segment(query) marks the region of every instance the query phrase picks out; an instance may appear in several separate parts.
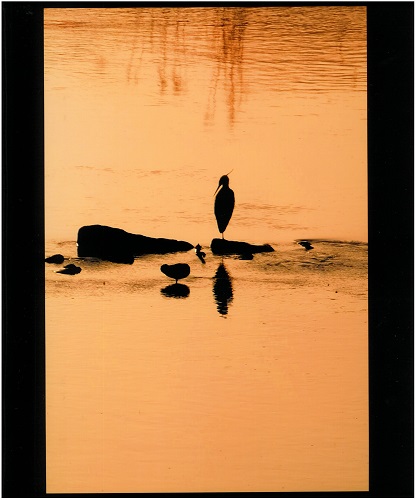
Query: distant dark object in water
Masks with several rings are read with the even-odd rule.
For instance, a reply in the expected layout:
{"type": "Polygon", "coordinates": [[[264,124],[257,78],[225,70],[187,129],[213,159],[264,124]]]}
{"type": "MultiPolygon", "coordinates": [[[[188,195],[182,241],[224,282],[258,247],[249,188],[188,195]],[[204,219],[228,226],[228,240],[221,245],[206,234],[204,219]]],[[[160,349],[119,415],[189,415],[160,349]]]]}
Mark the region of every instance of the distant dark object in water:
{"type": "Polygon", "coordinates": [[[79,257],[97,257],[103,260],[108,260],[112,262],[125,263],[132,264],[135,256],[149,254],[163,254],[183,251],[187,251],[193,248],[193,245],[187,242],[170,239],[146,237],[142,235],[129,233],[121,229],[98,225],[92,225],[79,228],[77,240],[79,257]]]}
{"type": "Polygon", "coordinates": [[[226,316],[228,313],[228,305],[232,302],[233,298],[233,291],[231,278],[228,272],[223,263],[218,266],[214,279],[213,292],[215,301],[217,305],[217,310],[222,316],[226,316]]]}
{"type": "Polygon", "coordinates": [[[235,241],[231,241],[217,238],[212,240],[211,245],[211,249],[214,254],[219,255],[235,254],[240,255],[245,255],[257,253],[268,252],[273,252],[274,250],[269,244],[259,245],[253,245],[245,242],[235,241]]]}
{"type": "Polygon", "coordinates": [[[304,247],[307,251],[312,249],[314,248],[310,243],[310,242],[306,240],[301,240],[303,241],[299,241],[298,244],[304,247]]]}
{"type": "Polygon", "coordinates": [[[197,256],[201,261],[201,262],[205,264],[205,260],[204,259],[206,256],[205,252],[201,252],[201,248],[202,248],[200,244],[197,244],[195,247],[196,254],[197,256]]]}
{"type": "Polygon", "coordinates": [[[65,260],[63,255],[59,254],[55,254],[51,256],[46,258],[45,257],[45,262],[49,263],[58,264],[62,264],[64,261],[65,260]]]}
{"type": "Polygon", "coordinates": [[[188,286],[184,284],[177,283],[166,286],[165,288],[161,289],[161,293],[166,296],[169,297],[184,298],[188,296],[189,296],[190,290],[188,286]]]}
{"type": "Polygon", "coordinates": [[[63,267],[65,268],[56,272],[58,273],[63,274],[73,275],[78,274],[81,272],[81,267],[79,267],[73,264],[69,264],[63,267]]]}
{"type": "Polygon", "coordinates": [[[240,255],[240,260],[253,260],[253,255],[251,253],[248,253],[240,255]]]}
{"type": "Polygon", "coordinates": [[[160,270],[167,276],[171,278],[176,280],[176,284],[179,279],[186,278],[190,273],[190,267],[188,264],[178,263],[171,265],[165,264],[161,266],[160,270]]]}
{"type": "Polygon", "coordinates": [[[222,239],[225,231],[231,218],[234,208],[235,202],[235,198],[233,190],[229,186],[229,179],[228,174],[221,176],[217,189],[213,195],[217,194],[214,205],[214,211],[217,222],[218,230],[222,235],[222,239]]]}

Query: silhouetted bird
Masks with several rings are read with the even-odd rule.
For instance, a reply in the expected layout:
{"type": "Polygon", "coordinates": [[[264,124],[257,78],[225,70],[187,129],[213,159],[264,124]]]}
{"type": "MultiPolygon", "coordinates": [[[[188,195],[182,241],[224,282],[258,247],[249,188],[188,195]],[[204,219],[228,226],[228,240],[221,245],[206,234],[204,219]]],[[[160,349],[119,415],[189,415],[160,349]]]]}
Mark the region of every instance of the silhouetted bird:
{"type": "Polygon", "coordinates": [[[202,247],[200,246],[202,245],[198,244],[195,246],[196,252],[196,253],[202,256],[203,257],[207,256],[206,255],[205,252],[201,252],[202,247]]]}
{"type": "Polygon", "coordinates": [[[78,274],[81,272],[81,268],[73,264],[69,264],[63,267],[65,268],[56,272],[58,273],[72,275],[78,274]]]}
{"type": "Polygon", "coordinates": [[[228,175],[224,175],[220,178],[218,187],[214,194],[217,194],[215,200],[214,207],[214,211],[219,231],[222,235],[222,238],[224,238],[223,234],[225,231],[231,218],[234,208],[235,203],[235,199],[233,190],[229,186],[229,180],[228,175]]]}
{"type": "Polygon", "coordinates": [[[310,242],[306,240],[302,240],[297,243],[305,248],[305,250],[310,250],[314,248],[310,243],[310,242]]]}
{"type": "Polygon", "coordinates": [[[167,276],[176,280],[176,284],[179,279],[186,278],[190,273],[190,267],[188,264],[179,263],[171,265],[165,264],[161,266],[160,270],[167,276]]]}
{"type": "Polygon", "coordinates": [[[55,254],[51,256],[46,258],[45,257],[45,262],[50,263],[58,264],[62,264],[64,261],[65,260],[63,255],[59,254],[55,254]]]}
{"type": "Polygon", "coordinates": [[[205,260],[204,259],[206,255],[204,251],[203,253],[201,250],[202,248],[200,244],[197,244],[195,247],[195,251],[197,256],[201,261],[201,262],[205,264],[205,260]]]}

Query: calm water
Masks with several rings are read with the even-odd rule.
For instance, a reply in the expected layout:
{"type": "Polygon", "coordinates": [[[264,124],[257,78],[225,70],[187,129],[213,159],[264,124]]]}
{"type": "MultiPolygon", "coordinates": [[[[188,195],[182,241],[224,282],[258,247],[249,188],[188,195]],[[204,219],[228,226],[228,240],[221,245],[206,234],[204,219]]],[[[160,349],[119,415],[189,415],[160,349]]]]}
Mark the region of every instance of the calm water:
{"type": "Polygon", "coordinates": [[[45,9],[45,187],[46,254],[60,253],[83,268],[78,276],[56,274],[61,266],[46,264],[47,492],[278,491],[367,490],[368,484],[367,342],[366,57],[365,9],[349,7],[273,8],[45,9]],[[77,260],[76,236],[80,226],[99,223],[150,236],[183,239],[202,246],[208,257],[203,265],[192,252],[137,258],[132,266],[112,264],[95,259],[77,260]],[[225,234],[226,238],[273,245],[275,252],[255,255],[252,261],[212,256],[208,245],[218,233],[213,212],[214,193],[220,176],[230,171],[230,186],[235,190],[236,208],[225,234]],[[169,295],[170,280],[160,272],[161,263],[188,262],[192,268],[183,298],[169,295]],[[307,237],[315,248],[308,252],[295,242],[307,237]]]}

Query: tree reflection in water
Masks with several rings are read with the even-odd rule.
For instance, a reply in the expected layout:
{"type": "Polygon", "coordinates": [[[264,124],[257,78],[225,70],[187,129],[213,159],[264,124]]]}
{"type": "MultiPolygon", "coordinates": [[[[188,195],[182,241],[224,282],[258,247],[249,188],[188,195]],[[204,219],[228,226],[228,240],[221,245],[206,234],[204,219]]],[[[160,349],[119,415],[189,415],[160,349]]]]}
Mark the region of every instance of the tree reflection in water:
{"type": "Polygon", "coordinates": [[[221,263],[218,268],[214,277],[214,281],[213,290],[214,298],[217,305],[217,309],[220,314],[224,316],[228,315],[228,305],[232,302],[233,298],[233,294],[232,281],[230,276],[228,272],[223,263],[221,263]]]}
{"type": "Polygon", "coordinates": [[[214,45],[214,52],[213,57],[215,65],[211,81],[209,86],[210,90],[207,109],[205,115],[205,124],[212,124],[216,110],[216,97],[220,86],[221,80],[226,94],[226,99],[228,111],[228,119],[230,127],[234,126],[236,111],[241,105],[243,96],[246,92],[245,84],[243,75],[244,36],[246,27],[248,23],[246,19],[246,10],[241,8],[236,8],[230,9],[224,8],[216,10],[213,25],[213,30],[211,39],[214,45]]]}
{"type": "Polygon", "coordinates": [[[172,8],[150,9],[143,13],[140,9],[131,11],[134,15],[135,28],[127,70],[127,80],[138,85],[140,78],[143,55],[148,52],[154,55],[152,61],[155,66],[157,75],[156,79],[160,95],[165,97],[169,95],[180,96],[188,92],[191,87],[192,62],[202,57],[210,67],[211,75],[207,88],[208,92],[204,121],[205,125],[214,125],[217,108],[217,98],[220,94],[226,101],[229,126],[233,127],[247,91],[243,73],[245,32],[249,23],[247,8],[219,8],[193,9],[191,14],[185,9],[172,8]],[[200,29],[202,19],[206,24],[206,32],[200,29]],[[195,24],[200,27],[195,29],[195,24]]]}

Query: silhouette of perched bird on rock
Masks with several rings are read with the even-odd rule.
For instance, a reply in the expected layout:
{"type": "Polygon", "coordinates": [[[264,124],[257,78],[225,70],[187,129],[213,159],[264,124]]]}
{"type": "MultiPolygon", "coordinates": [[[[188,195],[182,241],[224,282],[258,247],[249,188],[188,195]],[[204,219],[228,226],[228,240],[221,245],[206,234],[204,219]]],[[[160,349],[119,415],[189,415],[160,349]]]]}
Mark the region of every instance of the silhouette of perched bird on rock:
{"type": "Polygon", "coordinates": [[[69,264],[63,267],[65,268],[56,272],[58,273],[72,275],[78,274],[81,272],[81,268],[73,264],[69,264]]]}
{"type": "Polygon", "coordinates": [[[235,203],[235,199],[233,190],[229,186],[229,181],[228,174],[221,176],[219,184],[215,192],[216,196],[214,206],[214,211],[219,231],[222,235],[222,238],[224,238],[223,234],[225,231],[231,218],[234,208],[235,203]]]}
{"type": "Polygon", "coordinates": [[[160,269],[162,273],[171,278],[176,280],[176,284],[179,279],[186,278],[190,273],[190,265],[182,263],[178,263],[171,265],[166,264],[162,265],[160,269]]]}

